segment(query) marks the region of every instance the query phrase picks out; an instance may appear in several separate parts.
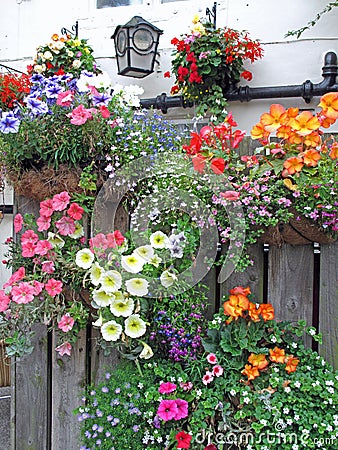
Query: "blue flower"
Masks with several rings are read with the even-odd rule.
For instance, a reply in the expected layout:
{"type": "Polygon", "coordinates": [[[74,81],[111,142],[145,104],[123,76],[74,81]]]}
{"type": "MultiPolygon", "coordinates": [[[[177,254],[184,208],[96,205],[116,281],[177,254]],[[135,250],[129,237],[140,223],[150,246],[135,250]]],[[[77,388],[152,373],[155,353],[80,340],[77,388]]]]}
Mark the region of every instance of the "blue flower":
{"type": "Polygon", "coordinates": [[[13,112],[9,111],[11,112],[4,112],[0,121],[0,131],[5,134],[12,133],[17,133],[19,129],[20,124],[20,120],[13,115],[13,112]]]}

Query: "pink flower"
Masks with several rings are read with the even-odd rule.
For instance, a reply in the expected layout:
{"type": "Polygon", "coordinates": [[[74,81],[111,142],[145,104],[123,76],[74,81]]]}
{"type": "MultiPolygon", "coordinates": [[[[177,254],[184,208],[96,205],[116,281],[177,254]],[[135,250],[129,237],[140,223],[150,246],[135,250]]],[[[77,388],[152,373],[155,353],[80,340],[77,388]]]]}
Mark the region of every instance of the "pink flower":
{"type": "Polygon", "coordinates": [[[40,216],[49,217],[51,217],[54,211],[53,202],[53,200],[52,199],[48,199],[41,202],[40,203],[40,216]]]}
{"type": "Polygon", "coordinates": [[[179,398],[175,400],[177,408],[177,413],[174,418],[174,420],[179,420],[188,416],[188,402],[179,398]]]}
{"type": "Polygon", "coordinates": [[[228,191],[220,193],[220,197],[221,196],[227,200],[234,201],[239,199],[240,195],[240,193],[235,191],[228,191]]]}
{"type": "Polygon", "coordinates": [[[206,385],[212,382],[214,378],[213,373],[209,371],[208,370],[204,376],[203,375],[202,381],[204,385],[206,385]]]}
{"type": "Polygon", "coordinates": [[[59,194],[54,195],[53,199],[52,200],[52,204],[55,211],[63,211],[68,205],[70,201],[70,197],[68,193],[69,192],[64,191],[59,194]]]}
{"type": "Polygon", "coordinates": [[[106,237],[103,233],[99,233],[89,240],[89,242],[90,248],[93,253],[99,255],[99,256],[103,254],[104,252],[108,247],[108,242],[106,237]]]}
{"type": "Polygon", "coordinates": [[[35,244],[31,242],[27,242],[22,244],[22,251],[21,253],[23,257],[28,258],[33,257],[35,254],[35,250],[36,244],[35,244]]]}
{"type": "Polygon", "coordinates": [[[25,269],[24,267],[20,267],[17,271],[13,273],[9,279],[3,286],[4,289],[9,286],[11,286],[15,283],[22,280],[25,276],[25,269]]]}
{"type": "Polygon", "coordinates": [[[51,218],[49,217],[44,216],[40,216],[37,220],[38,230],[39,232],[48,230],[50,226],[51,222],[51,218]]]}
{"type": "Polygon", "coordinates": [[[175,400],[162,400],[157,411],[157,415],[164,421],[167,421],[173,419],[177,415],[178,411],[177,405],[175,400]]]}
{"type": "Polygon", "coordinates": [[[60,356],[64,356],[66,353],[66,355],[71,356],[71,351],[72,347],[70,343],[68,342],[66,342],[62,344],[55,348],[56,351],[59,352],[60,356]]]}
{"type": "Polygon", "coordinates": [[[58,323],[58,327],[64,332],[67,332],[71,330],[72,329],[75,322],[75,320],[68,314],[64,314],[58,323]]]}
{"type": "Polygon", "coordinates": [[[99,108],[100,112],[102,116],[102,117],[106,119],[110,117],[110,112],[108,108],[104,105],[101,105],[99,108]]]}
{"type": "Polygon", "coordinates": [[[223,373],[223,368],[221,366],[217,365],[216,364],[213,368],[212,372],[214,376],[218,377],[222,375],[223,373]]]}
{"type": "Polygon", "coordinates": [[[63,106],[67,107],[71,105],[73,101],[74,97],[73,92],[69,90],[62,92],[59,94],[58,95],[56,103],[59,106],[63,106]]]}
{"type": "Polygon", "coordinates": [[[112,233],[108,233],[106,236],[107,240],[108,248],[114,248],[117,246],[118,246],[122,245],[125,240],[124,236],[122,234],[119,230],[116,230],[112,233]]]}
{"type": "Polygon", "coordinates": [[[209,444],[203,449],[206,450],[217,450],[217,447],[213,444],[209,444]]]}
{"type": "Polygon", "coordinates": [[[69,208],[67,212],[70,217],[75,220],[79,220],[82,218],[84,211],[84,209],[76,203],[72,203],[69,208]]]}
{"type": "Polygon", "coordinates": [[[63,216],[60,220],[56,221],[55,224],[60,234],[61,235],[66,236],[74,233],[76,228],[74,220],[70,217],[63,216]]]}
{"type": "Polygon", "coordinates": [[[54,297],[62,292],[62,288],[63,284],[62,282],[53,278],[52,278],[48,280],[49,281],[45,284],[45,288],[47,292],[50,296],[54,297]]]}
{"type": "Polygon", "coordinates": [[[21,214],[19,213],[15,215],[14,222],[14,229],[15,233],[17,233],[21,231],[23,224],[23,218],[21,214]]]}
{"type": "Polygon", "coordinates": [[[13,286],[11,293],[12,299],[15,303],[21,304],[25,304],[31,302],[34,298],[34,288],[27,282],[22,282],[17,285],[18,286],[13,286]]]}
{"type": "Polygon", "coordinates": [[[37,254],[43,256],[47,254],[49,250],[51,250],[53,247],[51,243],[49,241],[45,240],[41,240],[37,242],[35,249],[35,254],[37,254]]]}
{"type": "Polygon", "coordinates": [[[68,118],[69,116],[71,118],[70,122],[75,125],[81,125],[85,123],[88,119],[92,119],[92,113],[91,109],[86,109],[82,104],[72,110],[72,113],[68,114],[68,118]]]}
{"type": "Polygon", "coordinates": [[[41,268],[42,272],[48,273],[49,274],[53,274],[51,273],[55,272],[55,266],[53,261],[44,261],[43,263],[42,261],[41,268]]]}
{"type": "Polygon", "coordinates": [[[165,382],[167,383],[161,383],[158,389],[159,393],[163,394],[167,394],[171,393],[175,391],[177,386],[174,384],[170,382],[165,382]]]}
{"type": "Polygon", "coordinates": [[[31,243],[35,244],[38,240],[39,238],[38,236],[33,230],[29,229],[22,234],[21,238],[21,242],[22,244],[31,243]]]}
{"type": "Polygon", "coordinates": [[[9,305],[10,301],[10,297],[8,295],[7,296],[3,290],[0,290],[0,312],[2,312],[6,311],[9,305]]]}
{"type": "Polygon", "coordinates": [[[211,353],[207,355],[207,361],[211,364],[216,364],[217,362],[217,358],[215,354],[213,353],[211,353]]]}
{"type": "Polygon", "coordinates": [[[188,391],[192,389],[193,385],[191,382],[182,382],[181,381],[180,386],[184,391],[188,391]]]}
{"type": "Polygon", "coordinates": [[[44,287],[44,283],[42,283],[36,280],[33,281],[34,292],[34,296],[38,296],[42,291],[44,287]]]}

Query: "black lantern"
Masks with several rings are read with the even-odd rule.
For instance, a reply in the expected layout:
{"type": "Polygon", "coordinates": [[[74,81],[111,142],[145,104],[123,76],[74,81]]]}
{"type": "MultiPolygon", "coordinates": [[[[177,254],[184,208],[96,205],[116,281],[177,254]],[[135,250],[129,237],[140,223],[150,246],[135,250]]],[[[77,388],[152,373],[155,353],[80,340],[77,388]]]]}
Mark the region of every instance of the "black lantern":
{"type": "Polygon", "coordinates": [[[154,72],[154,66],[160,35],[164,32],[137,15],[129,21],[129,22],[122,26],[118,25],[111,38],[114,39],[117,61],[119,75],[127,76],[137,78],[142,78],[154,72]]]}

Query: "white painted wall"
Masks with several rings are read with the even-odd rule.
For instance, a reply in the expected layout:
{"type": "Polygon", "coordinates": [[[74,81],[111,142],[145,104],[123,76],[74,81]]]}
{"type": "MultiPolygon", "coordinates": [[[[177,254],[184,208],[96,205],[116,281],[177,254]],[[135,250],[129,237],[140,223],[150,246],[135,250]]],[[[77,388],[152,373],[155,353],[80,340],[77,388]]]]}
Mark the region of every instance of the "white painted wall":
{"type": "MultiPolygon", "coordinates": [[[[139,84],[144,88],[144,98],[154,97],[163,92],[169,93],[173,80],[163,79],[163,73],[170,69],[171,39],[188,31],[194,14],[205,15],[206,7],[212,8],[213,0],[202,1],[198,0],[175,1],[161,5],[159,0],[144,0],[144,6],[136,6],[96,9],[96,0],[13,0],[0,0],[1,11],[0,18],[0,62],[25,72],[27,64],[31,62],[37,46],[47,43],[53,33],[59,33],[63,26],[69,29],[78,19],[79,23],[79,38],[87,38],[102,69],[108,71],[114,81],[124,85],[139,84]],[[112,35],[117,25],[124,24],[135,15],[139,15],[164,31],[160,41],[160,62],[155,73],[141,80],[117,76],[117,72],[112,35]]],[[[322,81],[321,70],[325,55],[329,50],[338,53],[338,8],[323,16],[316,26],[305,32],[300,39],[284,37],[287,31],[300,28],[315,17],[327,4],[329,0],[219,0],[217,10],[217,25],[231,27],[239,30],[246,29],[254,39],[260,39],[264,45],[265,57],[249,67],[255,74],[250,86],[273,86],[295,84],[301,84],[308,79],[315,83],[322,81]]],[[[305,107],[303,99],[280,99],[276,100],[256,100],[248,103],[232,102],[229,106],[241,129],[249,130],[259,119],[260,115],[268,109],[271,103],[281,103],[286,107],[294,106],[305,107]]],[[[173,109],[168,112],[168,117],[179,118],[194,116],[194,109],[185,110],[173,109]]],[[[7,217],[0,225],[1,242],[8,233],[10,218],[7,217]]],[[[315,108],[319,102],[317,97],[307,106],[315,108]]],[[[338,132],[338,123],[332,130],[338,132]]]]}

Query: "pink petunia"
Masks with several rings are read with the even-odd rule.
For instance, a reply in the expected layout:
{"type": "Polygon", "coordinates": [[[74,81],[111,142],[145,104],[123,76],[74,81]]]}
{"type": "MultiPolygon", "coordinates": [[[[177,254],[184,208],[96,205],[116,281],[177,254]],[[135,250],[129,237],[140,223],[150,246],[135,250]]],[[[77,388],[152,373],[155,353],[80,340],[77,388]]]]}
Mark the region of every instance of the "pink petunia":
{"type": "Polygon", "coordinates": [[[40,203],[40,216],[47,217],[51,217],[54,212],[53,201],[52,199],[48,199],[41,202],[40,203]]]}
{"type": "Polygon", "coordinates": [[[216,364],[217,362],[217,358],[215,354],[213,353],[211,353],[207,355],[207,361],[211,364],[216,364]]]}
{"type": "Polygon", "coordinates": [[[55,194],[52,200],[53,207],[55,211],[63,211],[68,205],[70,201],[70,195],[65,191],[62,192],[58,194],[55,194]]]}
{"type": "Polygon", "coordinates": [[[20,267],[17,271],[13,273],[9,279],[3,286],[4,289],[9,286],[11,286],[15,283],[22,280],[25,276],[25,269],[24,267],[20,267]]]}
{"type": "Polygon", "coordinates": [[[240,193],[235,191],[229,191],[231,190],[225,192],[221,192],[220,195],[221,196],[227,200],[232,201],[238,200],[240,196],[240,193]]]}
{"type": "Polygon", "coordinates": [[[52,278],[48,280],[49,281],[45,284],[45,288],[47,292],[50,296],[54,297],[62,292],[62,288],[63,284],[62,282],[53,278],[52,278]]]}
{"type": "Polygon", "coordinates": [[[175,400],[162,400],[159,406],[157,411],[157,415],[164,421],[167,421],[173,419],[177,415],[178,411],[177,405],[175,400]]]}
{"type": "Polygon", "coordinates": [[[193,384],[190,382],[182,382],[181,381],[180,386],[184,391],[188,391],[192,389],[193,388],[193,384]]]}
{"type": "Polygon", "coordinates": [[[115,230],[113,233],[109,233],[106,235],[108,246],[108,248],[114,248],[117,246],[118,246],[122,245],[125,240],[124,236],[122,234],[119,230],[115,230]]]}
{"type": "Polygon", "coordinates": [[[31,242],[27,242],[22,244],[22,253],[21,251],[22,256],[26,258],[30,258],[34,256],[35,254],[35,252],[36,244],[31,242]]]}
{"type": "Polygon", "coordinates": [[[164,383],[161,383],[158,389],[159,393],[163,394],[167,394],[171,393],[175,391],[177,387],[174,383],[168,382],[164,383]]]}
{"type": "Polygon", "coordinates": [[[102,116],[102,117],[106,119],[110,117],[110,112],[108,108],[104,105],[100,105],[99,109],[102,116]]]}
{"type": "Polygon", "coordinates": [[[217,365],[216,364],[213,368],[212,372],[214,376],[218,377],[222,375],[224,370],[223,369],[221,366],[217,365]]]}
{"type": "Polygon", "coordinates": [[[66,342],[62,344],[55,348],[56,351],[59,352],[60,356],[64,356],[66,353],[66,355],[71,356],[71,351],[72,347],[70,343],[68,342],[66,342]]]}
{"type": "Polygon", "coordinates": [[[38,240],[39,238],[38,236],[33,230],[29,229],[22,234],[21,238],[21,242],[22,244],[31,243],[35,244],[38,240]]]}
{"type": "Polygon", "coordinates": [[[10,302],[10,298],[8,295],[7,296],[3,290],[0,290],[0,312],[3,312],[7,310],[10,302]]]}
{"type": "Polygon", "coordinates": [[[68,332],[69,331],[73,328],[75,321],[69,314],[64,314],[58,323],[58,327],[64,332],[68,332]]]}
{"type": "Polygon", "coordinates": [[[14,229],[15,233],[19,233],[21,231],[23,224],[23,218],[21,214],[19,213],[15,215],[14,222],[14,229]]]}
{"type": "Polygon", "coordinates": [[[42,291],[44,287],[44,283],[40,282],[36,280],[33,281],[34,295],[37,296],[42,292],[42,291]]]}
{"type": "Polygon", "coordinates": [[[59,106],[70,107],[74,99],[74,95],[72,91],[71,90],[67,90],[67,91],[59,93],[57,99],[56,104],[59,106]]]}
{"type": "Polygon", "coordinates": [[[106,236],[102,233],[98,233],[98,234],[91,238],[89,241],[90,248],[93,253],[99,256],[103,254],[104,252],[108,247],[108,242],[106,236]]]}
{"type": "Polygon", "coordinates": [[[48,230],[50,226],[51,222],[51,217],[41,216],[37,219],[38,230],[39,232],[48,230]]]}
{"type": "Polygon", "coordinates": [[[179,398],[175,400],[177,408],[177,413],[175,417],[174,416],[174,420],[179,420],[188,417],[188,402],[179,398]]]}
{"type": "Polygon", "coordinates": [[[208,370],[204,376],[203,375],[202,381],[204,385],[206,385],[212,382],[214,378],[213,373],[209,371],[208,370]]]}
{"type": "Polygon", "coordinates": [[[16,303],[21,304],[25,304],[31,302],[34,298],[34,287],[30,284],[27,282],[22,282],[17,285],[13,287],[11,292],[12,300],[16,303]]]}
{"type": "Polygon", "coordinates": [[[60,220],[56,221],[55,224],[61,236],[66,236],[70,235],[74,233],[76,228],[74,220],[70,217],[63,216],[60,220]]]}
{"type": "Polygon", "coordinates": [[[37,254],[43,256],[47,254],[49,250],[51,250],[53,247],[51,243],[49,241],[45,240],[41,240],[37,242],[35,249],[35,254],[37,254]]]}
{"type": "Polygon", "coordinates": [[[44,261],[43,263],[42,261],[41,268],[42,272],[46,273],[51,274],[54,272],[55,272],[55,266],[53,261],[44,261]]]}
{"type": "Polygon", "coordinates": [[[72,219],[77,220],[81,220],[82,217],[84,212],[84,209],[76,203],[72,203],[67,211],[68,214],[72,219]]]}
{"type": "Polygon", "coordinates": [[[85,124],[87,120],[92,119],[92,113],[91,109],[87,109],[81,104],[72,111],[68,116],[71,119],[70,122],[75,125],[80,125],[85,124]]]}

